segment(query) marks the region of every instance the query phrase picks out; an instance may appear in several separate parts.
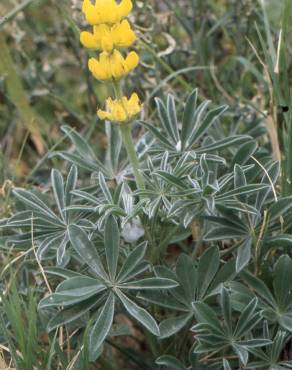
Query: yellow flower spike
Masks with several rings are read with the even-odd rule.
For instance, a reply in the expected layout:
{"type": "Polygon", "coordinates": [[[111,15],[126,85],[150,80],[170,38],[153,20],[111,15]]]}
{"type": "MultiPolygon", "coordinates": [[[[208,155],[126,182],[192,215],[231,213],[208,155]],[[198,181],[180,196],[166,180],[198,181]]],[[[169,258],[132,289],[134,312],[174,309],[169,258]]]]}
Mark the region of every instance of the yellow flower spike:
{"type": "Polygon", "coordinates": [[[90,58],[88,64],[89,69],[95,78],[99,80],[103,81],[111,79],[118,80],[127,75],[131,71],[136,68],[139,62],[139,56],[134,52],[130,52],[125,59],[119,51],[115,49],[111,54],[105,51],[100,54],[99,59],[90,58]]]}
{"type": "Polygon", "coordinates": [[[111,51],[115,48],[126,48],[132,45],[136,39],[136,36],[129,23],[127,20],[124,20],[120,23],[118,23],[112,27],[104,24],[95,26],[93,33],[87,32],[81,32],[80,36],[80,40],[83,45],[87,48],[99,49],[105,51],[111,51]]]}
{"type": "Polygon", "coordinates": [[[132,118],[139,113],[142,109],[138,95],[135,93],[133,93],[129,100],[125,95],[122,99],[113,100],[110,98],[107,99],[106,104],[106,111],[100,110],[97,111],[97,116],[102,120],[108,119],[107,120],[119,123],[125,123],[131,121],[132,118]]]}
{"type": "Polygon", "coordinates": [[[123,19],[128,16],[132,9],[132,0],[113,0],[95,0],[94,4],[89,0],[83,0],[82,10],[88,23],[93,26],[93,32],[82,32],[80,35],[80,41],[86,48],[102,50],[98,58],[90,58],[88,62],[89,69],[95,78],[102,81],[111,80],[114,86],[116,101],[109,97],[106,102],[106,110],[97,110],[97,114],[100,119],[104,120],[106,119],[120,124],[120,131],[124,145],[133,168],[133,172],[138,189],[145,189],[144,180],[139,168],[139,160],[136,153],[131,133],[131,127],[129,124],[135,115],[141,111],[142,107],[137,94],[133,93],[129,99],[125,96],[121,98],[122,92],[121,85],[119,80],[124,77],[132,70],[137,67],[139,61],[139,57],[136,52],[131,51],[125,58],[117,49],[128,48],[136,40],[136,36],[127,20],[123,19]]]}
{"type": "Polygon", "coordinates": [[[132,8],[132,0],[122,0],[119,4],[114,0],[96,0],[95,5],[92,4],[91,0],[84,0],[83,3],[82,10],[88,23],[92,25],[105,24],[114,24],[121,21],[125,17],[131,12],[132,8]]]}

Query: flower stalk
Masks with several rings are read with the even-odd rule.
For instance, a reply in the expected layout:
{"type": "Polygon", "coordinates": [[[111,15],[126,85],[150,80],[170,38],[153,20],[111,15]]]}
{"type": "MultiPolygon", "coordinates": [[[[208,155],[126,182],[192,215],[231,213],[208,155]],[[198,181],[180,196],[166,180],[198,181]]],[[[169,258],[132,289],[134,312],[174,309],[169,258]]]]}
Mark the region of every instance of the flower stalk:
{"type": "Polygon", "coordinates": [[[136,152],[132,136],[131,129],[131,125],[129,124],[125,124],[127,125],[121,125],[120,128],[121,133],[124,145],[126,149],[128,156],[130,162],[132,166],[134,175],[137,185],[138,189],[144,189],[145,187],[144,180],[141,174],[140,169],[139,161],[136,152]]]}

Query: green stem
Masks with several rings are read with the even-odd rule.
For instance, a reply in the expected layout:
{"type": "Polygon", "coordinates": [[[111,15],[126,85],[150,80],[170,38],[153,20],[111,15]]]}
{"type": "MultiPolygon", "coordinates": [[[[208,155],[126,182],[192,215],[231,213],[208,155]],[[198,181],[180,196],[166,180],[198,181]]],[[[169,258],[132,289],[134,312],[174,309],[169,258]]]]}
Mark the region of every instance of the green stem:
{"type": "Polygon", "coordinates": [[[123,142],[127,152],[128,156],[129,159],[133,169],[133,171],[137,185],[138,189],[144,189],[145,187],[144,180],[140,172],[139,163],[139,162],[135,149],[131,133],[131,125],[129,124],[124,124],[119,125],[122,136],[123,142]]]}
{"type": "MultiPolygon", "coordinates": [[[[132,166],[137,186],[140,189],[144,189],[145,187],[144,181],[140,171],[139,161],[136,153],[134,144],[131,132],[131,122],[127,122],[129,123],[119,125],[124,145],[126,149],[128,156],[129,159],[132,166]]],[[[120,82],[118,81],[113,81],[113,87],[116,99],[122,99],[123,94],[120,82]]]]}

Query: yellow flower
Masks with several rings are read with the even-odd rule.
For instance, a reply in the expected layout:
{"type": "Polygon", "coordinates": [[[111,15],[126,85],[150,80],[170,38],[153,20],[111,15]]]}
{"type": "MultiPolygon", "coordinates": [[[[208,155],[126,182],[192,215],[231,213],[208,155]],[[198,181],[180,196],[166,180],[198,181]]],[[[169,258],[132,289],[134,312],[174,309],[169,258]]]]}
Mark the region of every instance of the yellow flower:
{"type": "Polygon", "coordinates": [[[136,36],[127,20],[123,20],[123,21],[113,26],[111,26],[104,24],[94,26],[93,33],[87,32],[81,32],[80,36],[80,40],[83,45],[87,48],[91,48],[98,49],[105,51],[111,51],[115,48],[126,48],[132,45],[135,40],[136,40],[136,36]]]}
{"type": "Polygon", "coordinates": [[[89,69],[95,78],[102,81],[113,79],[118,80],[125,76],[132,70],[137,67],[139,61],[139,57],[136,52],[131,51],[125,59],[120,52],[115,49],[111,54],[105,51],[100,54],[99,59],[91,58],[89,59],[88,64],[89,69]]]}
{"type": "Polygon", "coordinates": [[[83,3],[82,10],[88,23],[92,25],[105,24],[114,24],[120,21],[130,13],[132,9],[132,0],[122,0],[118,5],[115,0],[96,0],[94,6],[90,0],[84,0],[83,3]]]}
{"type": "Polygon", "coordinates": [[[134,92],[129,99],[125,96],[120,99],[116,100],[112,100],[112,98],[108,98],[106,102],[106,111],[98,110],[97,113],[98,117],[102,120],[106,119],[114,122],[123,123],[130,121],[131,119],[141,111],[142,107],[140,103],[138,95],[134,92]]]}

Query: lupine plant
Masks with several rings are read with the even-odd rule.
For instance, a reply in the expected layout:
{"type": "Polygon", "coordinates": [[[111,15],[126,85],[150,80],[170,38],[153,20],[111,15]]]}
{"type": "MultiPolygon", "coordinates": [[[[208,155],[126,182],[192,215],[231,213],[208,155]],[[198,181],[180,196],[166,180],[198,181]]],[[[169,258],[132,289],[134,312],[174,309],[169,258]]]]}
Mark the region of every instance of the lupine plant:
{"type": "MultiPolygon", "coordinates": [[[[15,203],[14,215],[1,221],[7,247],[26,253],[37,263],[41,279],[47,284],[40,284],[38,311],[52,347],[61,358],[61,368],[80,370],[93,368],[112,369],[226,370],[237,369],[262,369],[277,370],[291,368],[292,298],[291,222],[292,196],[282,193],[280,185],[281,167],[261,141],[266,133],[260,121],[251,130],[230,124],[229,106],[202,99],[199,90],[194,88],[185,102],[172,95],[156,98],[156,114],[150,118],[135,92],[127,96],[126,76],[139,65],[138,52],[127,50],[134,48],[138,38],[133,26],[127,18],[132,10],[132,0],[95,0],[84,0],[82,10],[91,30],[80,32],[80,42],[89,52],[88,68],[94,78],[106,85],[110,95],[96,113],[100,121],[106,121],[107,146],[103,157],[99,157],[80,133],[66,125],[61,128],[74,149],[53,152],[52,156],[60,158],[67,164],[61,169],[53,169],[51,173],[51,188],[44,190],[15,188],[13,192],[15,203]],[[130,345],[134,342],[143,342],[143,351],[130,345]],[[74,354],[70,359],[64,357],[69,345],[74,354]],[[56,333],[62,333],[63,343],[57,346],[56,333]],[[119,365],[119,356],[124,358],[125,368],[119,365]]],[[[1,317],[1,331],[5,333],[14,329],[1,317]]],[[[14,351],[17,365],[23,363],[18,351],[14,351]]],[[[9,338],[8,346],[17,345],[9,338]]],[[[13,311],[7,319],[13,321],[13,311]]]]}

